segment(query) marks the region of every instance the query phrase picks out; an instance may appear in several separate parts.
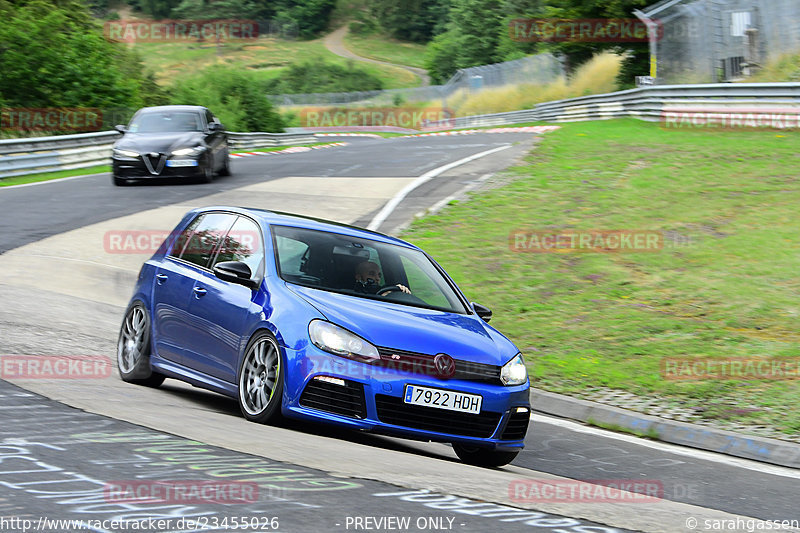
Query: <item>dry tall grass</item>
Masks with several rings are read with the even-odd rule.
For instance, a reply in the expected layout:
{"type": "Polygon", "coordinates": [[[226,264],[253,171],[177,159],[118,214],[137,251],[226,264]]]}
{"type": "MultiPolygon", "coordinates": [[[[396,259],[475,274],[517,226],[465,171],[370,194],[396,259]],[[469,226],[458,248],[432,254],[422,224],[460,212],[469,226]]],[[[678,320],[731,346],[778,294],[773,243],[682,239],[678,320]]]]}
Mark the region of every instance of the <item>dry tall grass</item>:
{"type": "Polygon", "coordinates": [[[623,56],[606,52],[596,56],[580,67],[568,81],[562,78],[546,85],[530,84],[512,85],[484,90],[475,94],[465,90],[456,92],[447,102],[448,107],[455,112],[456,116],[465,116],[528,109],[539,103],[593,94],[612,92],[617,89],[616,78],[620,70],[623,56]]]}

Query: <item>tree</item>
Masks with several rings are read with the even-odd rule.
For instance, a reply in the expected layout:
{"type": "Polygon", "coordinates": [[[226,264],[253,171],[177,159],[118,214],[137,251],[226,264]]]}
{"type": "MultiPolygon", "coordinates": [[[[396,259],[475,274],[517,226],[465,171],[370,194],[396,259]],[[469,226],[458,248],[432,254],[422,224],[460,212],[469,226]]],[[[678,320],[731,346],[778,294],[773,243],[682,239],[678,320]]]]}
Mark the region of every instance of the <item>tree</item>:
{"type": "Polygon", "coordinates": [[[398,39],[421,43],[429,42],[438,31],[443,31],[450,6],[450,0],[373,0],[369,5],[369,11],[378,21],[381,27],[390,35],[398,39]]]}
{"type": "Polygon", "coordinates": [[[172,90],[171,102],[176,104],[201,105],[210,108],[220,119],[227,129],[234,131],[282,132],[286,124],[280,114],[276,111],[267,97],[263,85],[250,72],[219,65],[209,68],[195,76],[181,80],[172,90]]]}
{"type": "Polygon", "coordinates": [[[92,107],[103,108],[127,106],[135,107],[160,98],[159,90],[151,78],[146,76],[140,60],[122,45],[106,40],[99,25],[93,21],[85,4],[66,0],[54,3],[43,0],[15,1],[0,0],[0,18],[4,21],[0,29],[0,95],[8,107],[92,107]]]}

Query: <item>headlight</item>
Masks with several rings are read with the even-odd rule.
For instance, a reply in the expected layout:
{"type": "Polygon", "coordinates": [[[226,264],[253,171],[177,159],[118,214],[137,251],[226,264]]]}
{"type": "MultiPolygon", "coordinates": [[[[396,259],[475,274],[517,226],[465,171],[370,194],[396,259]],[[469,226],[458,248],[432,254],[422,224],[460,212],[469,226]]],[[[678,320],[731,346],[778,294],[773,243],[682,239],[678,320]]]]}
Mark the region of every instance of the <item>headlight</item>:
{"type": "Polygon", "coordinates": [[[134,151],[118,149],[114,148],[112,152],[114,156],[134,159],[139,157],[139,153],[134,151]]]}
{"type": "Polygon", "coordinates": [[[326,321],[315,319],[309,323],[309,335],[313,344],[324,351],[352,359],[362,361],[379,360],[380,356],[376,347],[362,338],[338,326],[326,321]]]}
{"type": "Polygon", "coordinates": [[[504,385],[508,386],[524,384],[528,378],[527,369],[521,354],[518,354],[501,368],[500,378],[504,385]]]}
{"type": "Polygon", "coordinates": [[[195,146],[197,147],[179,149],[172,151],[171,155],[181,156],[192,155],[192,156],[197,155],[203,151],[205,147],[199,146],[195,146]]]}

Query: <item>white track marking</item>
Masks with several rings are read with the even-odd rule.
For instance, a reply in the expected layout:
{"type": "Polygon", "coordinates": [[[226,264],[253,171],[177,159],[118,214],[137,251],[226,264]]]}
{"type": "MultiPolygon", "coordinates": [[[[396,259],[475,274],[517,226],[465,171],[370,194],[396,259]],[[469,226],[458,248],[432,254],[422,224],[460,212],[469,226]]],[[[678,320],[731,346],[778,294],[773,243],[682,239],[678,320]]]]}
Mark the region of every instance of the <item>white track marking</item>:
{"type": "Polygon", "coordinates": [[[427,172],[419,177],[396,194],[376,215],[366,228],[375,232],[408,194],[421,185],[448,170],[494,153],[510,148],[512,144],[508,144],[495,148],[491,149],[433,169],[427,172]]]}

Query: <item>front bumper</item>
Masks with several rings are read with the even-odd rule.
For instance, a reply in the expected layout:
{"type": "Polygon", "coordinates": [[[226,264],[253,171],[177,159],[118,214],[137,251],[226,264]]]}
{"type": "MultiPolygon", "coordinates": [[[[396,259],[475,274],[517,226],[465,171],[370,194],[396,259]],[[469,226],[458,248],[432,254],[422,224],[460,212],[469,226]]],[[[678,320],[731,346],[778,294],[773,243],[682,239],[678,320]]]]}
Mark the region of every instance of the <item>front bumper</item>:
{"type": "Polygon", "coordinates": [[[456,379],[446,379],[378,367],[345,359],[322,351],[310,345],[306,350],[296,351],[286,349],[288,378],[285,385],[283,411],[286,416],[330,423],[346,427],[414,439],[459,443],[507,451],[517,451],[523,448],[530,415],[529,384],[507,387],[500,385],[456,379]],[[410,384],[482,395],[481,413],[469,414],[435,408],[409,405],[402,402],[406,384],[410,384]],[[317,379],[320,375],[346,380],[344,386],[317,379]]]}
{"type": "Polygon", "coordinates": [[[182,177],[191,178],[203,176],[205,171],[206,163],[204,159],[197,160],[197,166],[174,167],[168,166],[166,157],[163,162],[157,159],[152,161],[149,167],[145,162],[142,157],[135,159],[124,159],[112,158],[112,163],[113,175],[120,178],[139,179],[162,178],[177,178],[182,177]]]}

